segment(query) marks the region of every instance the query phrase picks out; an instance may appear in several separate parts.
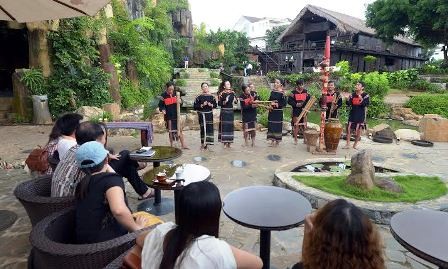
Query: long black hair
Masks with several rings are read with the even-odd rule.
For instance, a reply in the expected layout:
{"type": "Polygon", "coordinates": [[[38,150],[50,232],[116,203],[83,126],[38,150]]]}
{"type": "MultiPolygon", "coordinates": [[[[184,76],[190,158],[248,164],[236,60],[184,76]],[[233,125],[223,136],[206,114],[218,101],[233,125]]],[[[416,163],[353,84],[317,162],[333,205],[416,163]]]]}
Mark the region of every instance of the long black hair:
{"type": "Polygon", "coordinates": [[[218,237],[219,233],[219,221],[222,204],[218,188],[213,183],[206,181],[191,183],[181,190],[177,204],[176,213],[176,221],[177,227],[166,234],[163,244],[164,253],[159,269],[173,269],[177,260],[185,249],[189,247],[193,240],[203,235],[218,237]]]}
{"type": "MultiPolygon", "coordinates": [[[[75,194],[77,200],[81,200],[85,198],[86,197],[88,193],[88,189],[93,172],[94,173],[98,172],[102,170],[107,161],[107,156],[102,162],[97,165],[94,166],[89,168],[82,168],[81,170],[86,174],[84,178],[82,178],[82,179],[77,186],[75,194]]],[[[89,160],[81,162],[82,165],[88,164],[88,162],[93,162],[89,160]]]]}

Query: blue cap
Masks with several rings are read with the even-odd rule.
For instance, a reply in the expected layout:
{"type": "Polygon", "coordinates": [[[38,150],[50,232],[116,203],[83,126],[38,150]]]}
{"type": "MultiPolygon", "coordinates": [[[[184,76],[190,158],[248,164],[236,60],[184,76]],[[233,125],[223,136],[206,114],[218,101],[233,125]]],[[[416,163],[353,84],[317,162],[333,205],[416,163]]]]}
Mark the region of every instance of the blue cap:
{"type": "Polygon", "coordinates": [[[96,141],[87,142],[80,146],[76,152],[76,161],[79,168],[88,168],[93,167],[98,165],[105,160],[109,152],[104,148],[104,145],[96,141]]]}

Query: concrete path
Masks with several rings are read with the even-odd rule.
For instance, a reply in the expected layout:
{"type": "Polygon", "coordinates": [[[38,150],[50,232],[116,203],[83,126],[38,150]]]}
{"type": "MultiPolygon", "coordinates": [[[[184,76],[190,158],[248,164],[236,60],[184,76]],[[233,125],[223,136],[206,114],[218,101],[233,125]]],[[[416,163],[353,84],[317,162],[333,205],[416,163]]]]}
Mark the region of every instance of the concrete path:
{"type": "MultiPolygon", "coordinates": [[[[320,157],[306,152],[304,144],[293,145],[291,137],[285,137],[279,148],[270,148],[265,141],[266,133],[258,133],[256,148],[248,148],[242,147],[242,132],[236,132],[236,140],[231,150],[224,150],[220,144],[215,145],[212,152],[199,152],[199,131],[189,131],[184,134],[191,149],[184,151],[182,156],[174,162],[181,163],[193,163],[194,156],[201,156],[208,159],[200,164],[210,169],[212,176],[212,181],[219,187],[222,197],[234,190],[244,186],[263,185],[271,185],[275,169],[280,165],[291,161],[320,157]],[[235,168],[229,163],[233,160],[242,160],[248,164],[243,168],[235,168]],[[266,158],[270,154],[275,154],[281,156],[280,161],[271,161],[266,158]]],[[[17,183],[28,179],[27,174],[20,170],[0,171],[0,209],[7,209],[16,212],[19,216],[18,221],[10,228],[0,233],[0,268],[25,268],[27,255],[30,249],[28,237],[31,227],[27,216],[22,207],[12,195],[12,191],[17,183]]],[[[434,148],[421,148],[402,141],[400,145],[392,144],[380,144],[369,141],[363,141],[360,148],[369,148],[373,150],[375,161],[413,171],[439,175],[448,180],[448,143],[435,143],[434,148]]],[[[51,128],[47,126],[12,126],[0,128],[1,146],[0,158],[11,160],[23,160],[27,155],[26,151],[38,144],[45,144],[47,134],[51,128]]],[[[272,244],[271,259],[273,264],[278,268],[285,268],[300,260],[304,228],[300,227],[286,231],[272,233],[272,244]]],[[[406,251],[394,240],[386,226],[379,226],[385,245],[385,254],[387,258],[387,268],[391,269],[404,268],[436,268],[406,251]]],[[[221,215],[220,236],[235,246],[255,253],[259,252],[259,232],[236,224],[223,214],[221,215]]],[[[117,150],[126,148],[130,149],[139,148],[139,138],[131,137],[110,137],[110,145],[117,150]]],[[[131,208],[135,209],[138,203],[136,195],[128,184],[127,190],[131,208]]],[[[155,145],[168,145],[168,139],[166,134],[155,134],[155,145]]],[[[336,157],[345,157],[349,159],[355,150],[340,150],[336,157]]],[[[174,221],[173,213],[162,217],[166,221],[174,221]]],[[[163,192],[163,196],[172,197],[172,192],[163,192]]]]}

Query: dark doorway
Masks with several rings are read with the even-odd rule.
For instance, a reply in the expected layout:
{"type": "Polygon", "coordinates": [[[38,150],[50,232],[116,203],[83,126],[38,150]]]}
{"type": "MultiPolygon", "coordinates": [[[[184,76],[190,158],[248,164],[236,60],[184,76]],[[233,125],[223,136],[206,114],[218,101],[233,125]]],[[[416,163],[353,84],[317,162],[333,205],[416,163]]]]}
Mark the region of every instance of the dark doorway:
{"type": "Polygon", "coordinates": [[[12,75],[16,69],[29,67],[28,43],[27,28],[19,29],[12,29],[8,28],[8,24],[5,22],[0,22],[0,97],[9,97],[13,96],[12,75]]]}
{"type": "Polygon", "coordinates": [[[304,59],[303,62],[303,67],[313,67],[315,66],[315,62],[314,59],[304,59]]]}

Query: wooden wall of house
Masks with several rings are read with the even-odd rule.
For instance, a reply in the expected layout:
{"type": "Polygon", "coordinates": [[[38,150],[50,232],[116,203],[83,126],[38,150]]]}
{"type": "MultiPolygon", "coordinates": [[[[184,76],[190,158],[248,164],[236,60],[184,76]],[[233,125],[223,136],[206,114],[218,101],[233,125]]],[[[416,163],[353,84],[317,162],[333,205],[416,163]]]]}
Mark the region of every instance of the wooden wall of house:
{"type": "Polygon", "coordinates": [[[421,48],[411,45],[399,42],[393,42],[392,44],[388,45],[379,39],[374,37],[359,34],[358,37],[357,47],[362,50],[366,50],[382,52],[388,51],[393,54],[411,57],[418,57],[421,52],[421,48]]]}

